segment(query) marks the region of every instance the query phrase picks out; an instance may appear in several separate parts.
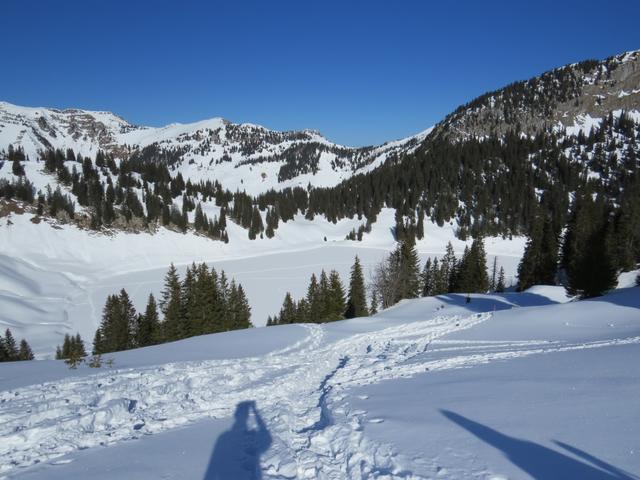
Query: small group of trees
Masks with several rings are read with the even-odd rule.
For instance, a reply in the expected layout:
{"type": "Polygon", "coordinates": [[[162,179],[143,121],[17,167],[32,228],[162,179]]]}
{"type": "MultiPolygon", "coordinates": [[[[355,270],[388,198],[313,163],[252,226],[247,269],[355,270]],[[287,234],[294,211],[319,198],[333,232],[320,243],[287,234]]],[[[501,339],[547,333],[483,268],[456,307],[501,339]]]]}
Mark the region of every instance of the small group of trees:
{"type": "Polygon", "coordinates": [[[4,336],[0,335],[0,362],[22,361],[35,359],[33,353],[26,339],[23,339],[18,343],[8,327],[5,332],[4,336]]]}
{"type": "Polygon", "coordinates": [[[193,264],[187,268],[184,279],[180,279],[175,266],[171,265],[165,277],[164,288],[158,305],[154,296],[150,293],[144,313],[137,313],[133,304],[126,290],[122,289],[119,294],[110,295],[105,304],[101,323],[95,334],[93,352],[97,354],[153,345],[199,335],[251,327],[250,308],[243,287],[234,280],[229,281],[224,271],[219,272],[203,263],[199,265],[193,264]]]}
{"type": "Polygon", "coordinates": [[[445,255],[440,258],[428,258],[422,272],[422,296],[428,296],[439,295],[449,293],[485,293],[489,291],[503,292],[505,288],[505,275],[503,266],[498,270],[496,257],[494,260],[491,278],[487,273],[486,255],[482,239],[475,239],[470,247],[466,247],[462,256],[458,261],[455,255],[452,244],[448,242],[445,255]]]}
{"type": "Polygon", "coordinates": [[[328,276],[323,269],[319,279],[312,273],[305,298],[295,301],[290,293],[286,294],[280,313],[274,317],[269,317],[267,325],[274,325],[294,323],[317,323],[357,317],[376,313],[379,306],[384,309],[406,299],[457,292],[472,293],[485,293],[489,291],[505,291],[505,277],[503,268],[497,269],[497,261],[495,259],[491,279],[487,273],[486,256],[482,239],[475,239],[471,246],[466,248],[461,258],[457,259],[450,242],[447,246],[446,254],[441,258],[428,258],[422,270],[414,241],[410,238],[397,244],[396,248],[374,268],[369,289],[371,296],[370,305],[367,307],[367,290],[360,261],[357,255],[352,266],[348,292],[346,296],[338,273],[333,269],[328,276]]]}
{"type": "Polygon", "coordinates": [[[362,268],[359,258],[356,256],[351,271],[348,293],[346,293],[338,272],[333,269],[328,275],[323,269],[318,280],[315,274],[311,276],[306,296],[296,302],[290,293],[286,293],[281,312],[273,318],[269,317],[267,326],[296,323],[320,323],[369,315],[366,299],[366,291],[362,268]]]}
{"type": "Polygon", "coordinates": [[[62,346],[57,346],[55,357],[58,360],[79,359],[87,356],[84,343],[79,333],[74,336],[65,334],[62,346]]]}
{"type": "Polygon", "coordinates": [[[561,225],[555,224],[552,217],[539,213],[529,233],[526,248],[518,269],[519,291],[537,284],[563,284],[569,295],[587,298],[601,295],[616,286],[619,272],[635,269],[640,258],[640,176],[629,178],[619,204],[615,207],[603,194],[596,194],[589,185],[580,187],[575,193],[564,233],[560,235],[561,225]]]}
{"type": "Polygon", "coordinates": [[[498,265],[494,263],[494,270],[491,280],[487,273],[486,255],[482,238],[475,239],[470,247],[466,247],[460,260],[456,258],[452,244],[448,243],[445,254],[440,260],[436,257],[427,259],[421,271],[418,256],[413,240],[409,238],[398,244],[397,248],[382,262],[376,266],[373,275],[372,287],[373,293],[381,303],[383,308],[387,308],[404,299],[416,298],[420,296],[430,296],[456,292],[463,293],[485,293],[489,291],[504,291],[504,270],[496,271],[498,265]]]}

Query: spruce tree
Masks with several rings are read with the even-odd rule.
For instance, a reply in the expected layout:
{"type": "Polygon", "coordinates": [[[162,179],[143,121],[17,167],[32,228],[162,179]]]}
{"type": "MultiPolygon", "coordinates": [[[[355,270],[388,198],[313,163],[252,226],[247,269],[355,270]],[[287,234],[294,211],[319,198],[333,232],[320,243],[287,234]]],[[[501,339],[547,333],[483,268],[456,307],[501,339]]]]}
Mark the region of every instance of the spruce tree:
{"type": "Polygon", "coordinates": [[[21,361],[33,360],[34,359],[34,355],[31,348],[28,343],[25,339],[22,339],[20,343],[17,359],[21,361]]]}
{"type": "Polygon", "coordinates": [[[236,321],[234,328],[239,329],[243,329],[252,327],[251,318],[251,308],[243,288],[241,284],[238,284],[237,294],[238,302],[236,321]]]}
{"type": "Polygon", "coordinates": [[[505,281],[505,275],[504,268],[500,266],[500,270],[499,272],[495,290],[498,293],[502,293],[504,292],[506,288],[505,281]]]}
{"type": "Polygon", "coordinates": [[[338,273],[336,270],[331,270],[329,277],[329,284],[327,300],[327,311],[324,320],[333,321],[343,319],[346,306],[344,288],[338,273]]]}
{"type": "Polygon", "coordinates": [[[15,338],[14,338],[12,333],[8,327],[5,332],[4,342],[4,346],[5,354],[9,362],[10,361],[14,361],[18,360],[18,353],[19,353],[15,338]]]}
{"type": "Polygon", "coordinates": [[[308,313],[307,314],[307,320],[312,323],[319,323],[321,319],[320,317],[322,309],[319,286],[315,274],[312,274],[310,280],[307,292],[306,299],[308,313]]]}
{"type": "Polygon", "coordinates": [[[330,311],[329,285],[329,281],[328,277],[324,269],[321,271],[320,278],[318,284],[318,292],[317,299],[319,308],[318,311],[318,317],[317,321],[322,322],[326,321],[330,311]]]}
{"type": "Polygon", "coordinates": [[[297,318],[297,309],[292,297],[290,293],[287,292],[284,299],[282,308],[279,315],[279,324],[291,324],[296,322],[297,318]]]}
{"type": "Polygon", "coordinates": [[[545,220],[539,217],[535,220],[525,248],[525,251],[518,268],[518,290],[522,291],[534,285],[541,284],[549,285],[555,283],[555,278],[557,267],[558,242],[555,233],[551,217],[546,216],[545,220]]]}
{"type": "Polygon", "coordinates": [[[135,347],[135,331],[137,323],[137,314],[128,294],[125,289],[121,289],[119,297],[120,307],[120,314],[115,341],[117,351],[129,349],[135,347]]]}
{"type": "Polygon", "coordinates": [[[497,273],[498,275],[497,266],[497,256],[494,256],[494,260],[493,263],[491,276],[490,280],[489,289],[491,291],[495,291],[496,289],[497,273]]]}
{"type": "Polygon", "coordinates": [[[429,257],[425,263],[422,273],[421,279],[422,283],[422,297],[430,296],[433,294],[434,286],[433,284],[434,282],[432,267],[432,259],[429,257]]]}
{"type": "Polygon", "coordinates": [[[364,279],[361,265],[358,256],[356,256],[351,272],[348,296],[345,318],[351,318],[363,316],[366,316],[368,312],[366,299],[364,279]]]}
{"type": "Polygon", "coordinates": [[[181,305],[180,311],[179,338],[185,338],[193,335],[197,333],[197,319],[198,315],[197,308],[196,280],[197,270],[195,263],[187,268],[184,279],[181,285],[181,293],[180,297],[181,305]]]}
{"type": "Polygon", "coordinates": [[[143,347],[153,345],[159,342],[159,331],[160,325],[157,306],[154,295],[150,293],[144,314],[139,316],[137,329],[136,331],[137,347],[143,347]]]}
{"type": "Polygon", "coordinates": [[[371,301],[369,311],[369,315],[375,315],[378,311],[378,301],[377,294],[375,290],[374,289],[371,295],[371,301]]]}
{"type": "Polygon", "coordinates": [[[417,298],[421,292],[420,283],[420,278],[419,259],[414,242],[410,240],[406,240],[400,244],[399,249],[399,290],[397,297],[396,302],[405,299],[417,298]]]}
{"type": "Polygon", "coordinates": [[[473,241],[471,248],[466,248],[462,258],[458,265],[458,270],[456,274],[455,291],[467,293],[486,293],[489,289],[489,281],[487,273],[486,260],[486,255],[482,239],[478,238],[473,241]]]}
{"type": "Polygon", "coordinates": [[[182,292],[181,283],[175,267],[172,262],[165,277],[164,288],[161,294],[160,307],[164,316],[164,319],[162,324],[163,336],[164,341],[171,341],[179,339],[182,331],[181,324],[181,294],[182,292]]]}
{"type": "Polygon", "coordinates": [[[600,196],[593,200],[591,192],[587,189],[578,193],[572,207],[570,219],[564,236],[562,263],[566,269],[567,277],[566,289],[569,294],[587,298],[601,295],[616,285],[617,277],[613,238],[613,225],[610,221],[610,208],[600,196]]]}

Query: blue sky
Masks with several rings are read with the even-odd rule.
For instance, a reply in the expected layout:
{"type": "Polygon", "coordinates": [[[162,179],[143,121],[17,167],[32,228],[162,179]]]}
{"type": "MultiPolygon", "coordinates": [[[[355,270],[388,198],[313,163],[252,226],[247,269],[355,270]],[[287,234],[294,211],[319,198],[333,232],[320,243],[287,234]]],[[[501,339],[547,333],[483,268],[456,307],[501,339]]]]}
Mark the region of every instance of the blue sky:
{"type": "Polygon", "coordinates": [[[250,122],[281,130],[311,128],[319,130],[330,140],[349,145],[375,144],[416,133],[439,121],[450,111],[478,95],[557,66],[588,58],[600,58],[640,47],[640,2],[634,1],[446,1],[254,1],[148,1],[2,0],[0,5],[2,73],[0,77],[0,99],[21,105],[64,107],[110,110],[136,124],[157,125],[221,116],[235,122],[250,122]]]}

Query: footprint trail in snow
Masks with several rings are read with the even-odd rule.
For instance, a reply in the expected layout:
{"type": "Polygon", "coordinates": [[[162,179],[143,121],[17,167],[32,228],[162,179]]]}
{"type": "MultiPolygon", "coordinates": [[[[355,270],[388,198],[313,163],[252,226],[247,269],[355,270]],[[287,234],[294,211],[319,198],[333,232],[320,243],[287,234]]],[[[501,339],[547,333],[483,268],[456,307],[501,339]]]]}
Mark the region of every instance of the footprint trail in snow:
{"type": "Polygon", "coordinates": [[[491,312],[465,316],[446,316],[389,327],[382,330],[358,334],[333,342],[328,342],[323,325],[304,325],[308,332],[304,339],[288,347],[264,356],[240,359],[176,363],[152,367],[112,371],[91,376],[38,385],[0,393],[0,474],[12,473],[18,468],[53,459],[80,449],[109,444],[163,431],[207,418],[229,418],[240,401],[251,400],[256,402],[273,438],[273,445],[261,461],[265,479],[349,479],[419,478],[403,467],[392,447],[368,440],[364,431],[365,422],[383,422],[378,418],[366,419],[366,412],[351,410],[346,398],[348,388],[399,378],[409,377],[428,371],[468,367],[484,363],[541,353],[607,346],[613,344],[640,343],[640,338],[578,344],[541,341],[511,342],[470,342],[439,340],[444,335],[474,326],[491,318],[491,312]]]}

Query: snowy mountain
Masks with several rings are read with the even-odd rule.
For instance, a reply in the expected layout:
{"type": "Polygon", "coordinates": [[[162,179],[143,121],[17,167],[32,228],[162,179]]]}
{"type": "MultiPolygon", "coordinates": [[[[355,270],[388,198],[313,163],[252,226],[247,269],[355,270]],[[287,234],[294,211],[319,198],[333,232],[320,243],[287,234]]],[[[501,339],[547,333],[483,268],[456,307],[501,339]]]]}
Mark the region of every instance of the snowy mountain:
{"type": "Polygon", "coordinates": [[[356,148],[336,145],[312,130],[277,132],[254,124],[234,124],[219,117],[188,124],[173,124],[158,128],[132,125],[113,113],[81,110],[21,107],[0,101],[0,151],[7,151],[10,145],[14,148],[22,148],[30,160],[37,160],[44,151],[53,149],[74,150],[75,154],[94,158],[100,150],[119,159],[129,159],[134,153],[152,152],[157,155],[161,152],[172,159],[172,170],[195,182],[216,180],[232,192],[239,189],[254,195],[273,189],[299,186],[305,188],[309,185],[325,187],[334,185],[356,173],[365,171],[382,163],[388,156],[409,152],[425,138],[429,130],[405,139],[374,147],[356,148]]]}
{"type": "Polygon", "coordinates": [[[0,102],[0,269],[0,325],[10,327],[17,336],[28,338],[38,358],[50,357],[65,334],[79,331],[85,339],[92,339],[107,296],[125,287],[138,310],[142,309],[149,293],[159,294],[165,269],[173,261],[182,272],[193,260],[223,268],[244,287],[253,310],[253,323],[261,327],[279,309],[286,291],[302,298],[308,277],[324,268],[337,270],[345,281],[356,253],[364,260],[367,275],[400,239],[414,238],[421,260],[443,254],[449,240],[459,256],[476,236],[483,236],[490,262],[494,256],[505,271],[508,285],[515,285],[517,268],[527,240],[540,218],[550,218],[557,241],[571,219],[571,204],[579,192],[607,201],[606,219],[619,259],[618,270],[631,269],[640,243],[638,205],[640,142],[639,52],[631,52],[599,62],[591,61],[564,67],[486,95],[457,110],[438,125],[415,136],[375,147],[353,148],[335,145],[314,131],[276,132],[251,124],[238,125],[219,119],[157,128],[134,126],[112,113],[20,107],[0,102]]]}
{"type": "Polygon", "coordinates": [[[528,80],[516,82],[498,90],[486,93],[466,104],[459,107],[438,124],[434,135],[454,139],[493,135],[503,135],[512,130],[527,135],[534,135],[546,126],[570,127],[582,125],[587,135],[594,122],[589,119],[602,119],[613,111],[640,112],[640,49],[610,57],[602,61],[588,60],[552,70],[528,80]]]}

